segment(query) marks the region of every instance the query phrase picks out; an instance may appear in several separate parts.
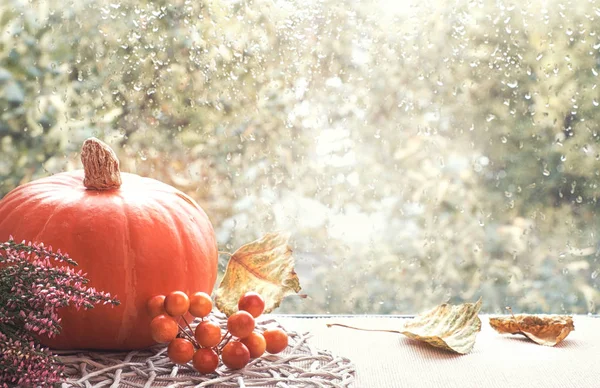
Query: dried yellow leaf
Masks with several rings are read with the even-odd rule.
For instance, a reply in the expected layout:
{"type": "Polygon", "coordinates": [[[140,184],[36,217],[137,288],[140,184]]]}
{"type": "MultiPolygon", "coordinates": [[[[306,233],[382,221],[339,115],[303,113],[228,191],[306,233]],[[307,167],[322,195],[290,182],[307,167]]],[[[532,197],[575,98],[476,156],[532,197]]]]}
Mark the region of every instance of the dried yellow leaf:
{"type": "Polygon", "coordinates": [[[504,317],[490,318],[490,324],[498,333],[519,334],[524,335],[531,340],[539,344],[547,346],[554,346],[564,340],[574,328],[572,317],[568,316],[550,316],[528,315],[514,315],[510,317],[504,317]]]}
{"type": "Polygon", "coordinates": [[[265,301],[265,314],[278,307],[285,296],[297,293],[301,289],[298,277],[294,270],[294,261],[291,249],[288,244],[290,234],[276,233],[271,233],[266,235],[261,239],[242,246],[230,258],[223,278],[215,294],[215,303],[218,309],[228,316],[238,311],[237,303],[240,297],[248,291],[253,291],[259,293],[265,301]]]}
{"type": "Polygon", "coordinates": [[[481,321],[478,316],[479,311],[481,307],[481,298],[475,303],[468,303],[457,305],[442,304],[424,313],[420,314],[406,324],[400,332],[408,337],[429,343],[433,346],[463,354],[469,353],[474,346],[477,333],[481,330],[481,321]]]}

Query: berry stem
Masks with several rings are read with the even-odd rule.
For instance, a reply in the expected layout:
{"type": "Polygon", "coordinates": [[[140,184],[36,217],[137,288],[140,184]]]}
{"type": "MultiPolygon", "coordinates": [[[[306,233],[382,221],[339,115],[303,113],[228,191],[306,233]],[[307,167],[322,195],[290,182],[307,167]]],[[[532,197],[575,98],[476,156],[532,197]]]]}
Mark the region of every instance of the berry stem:
{"type": "Polygon", "coordinates": [[[193,331],[190,325],[184,316],[181,317],[185,323],[187,327],[190,331],[191,332],[192,332],[193,334],[194,330],[193,331]]]}
{"type": "Polygon", "coordinates": [[[336,326],[348,328],[356,330],[364,331],[377,332],[385,332],[401,334],[403,333],[400,331],[394,330],[374,329],[370,329],[360,328],[342,324],[334,323],[329,323],[325,325],[328,327],[336,326]]]}
{"type": "Polygon", "coordinates": [[[220,350],[222,350],[222,346],[223,347],[231,340],[232,336],[229,332],[230,331],[227,331],[220,342],[217,344],[216,348],[220,350]]]}
{"type": "Polygon", "coordinates": [[[185,328],[180,325],[181,324],[177,323],[179,328],[180,333],[183,333],[192,343],[195,347],[199,349],[200,347],[196,340],[191,334],[187,332],[185,328]]]}

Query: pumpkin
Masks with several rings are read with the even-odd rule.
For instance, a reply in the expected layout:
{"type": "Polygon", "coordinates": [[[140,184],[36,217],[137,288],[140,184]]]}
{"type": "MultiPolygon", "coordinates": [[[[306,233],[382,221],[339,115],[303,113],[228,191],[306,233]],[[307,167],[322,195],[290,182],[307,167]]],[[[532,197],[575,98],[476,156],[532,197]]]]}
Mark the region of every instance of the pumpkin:
{"type": "Polygon", "coordinates": [[[81,154],[84,170],[61,173],[22,185],[7,194],[0,202],[0,241],[6,241],[12,235],[16,241],[24,240],[40,242],[67,253],[74,259],[90,281],[89,286],[115,295],[122,303],[118,306],[97,306],[91,310],[60,309],[62,333],[53,339],[40,338],[44,344],[57,349],[106,349],[127,350],[143,348],[153,344],[150,333],[150,318],[144,305],[153,296],[179,290],[190,294],[200,291],[211,294],[216,280],[218,253],[214,230],[205,212],[189,197],[175,188],[156,180],[120,172],[118,159],[112,149],[96,138],[85,140],[81,154]]]}

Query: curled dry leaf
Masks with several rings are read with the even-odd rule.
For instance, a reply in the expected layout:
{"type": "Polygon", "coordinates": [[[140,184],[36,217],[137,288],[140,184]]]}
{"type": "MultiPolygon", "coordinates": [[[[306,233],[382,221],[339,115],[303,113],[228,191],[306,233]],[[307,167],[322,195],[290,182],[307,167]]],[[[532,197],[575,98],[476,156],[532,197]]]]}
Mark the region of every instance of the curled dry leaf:
{"type": "Polygon", "coordinates": [[[364,331],[397,333],[405,335],[412,339],[423,341],[433,346],[461,354],[469,353],[472,349],[474,345],[477,333],[481,330],[481,322],[478,316],[478,313],[481,307],[481,298],[475,303],[468,303],[457,305],[442,304],[424,313],[420,314],[405,324],[402,330],[389,330],[369,329],[359,328],[342,324],[332,323],[327,324],[328,327],[337,326],[349,328],[364,331]]]}
{"type": "Polygon", "coordinates": [[[294,261],[291,249],[288,244],[290,234],[276,233],[270,233],[260,239],[240,247],[230,258],[223,278],[215,294],[215,303],[218,309],[228,316],[238,311],[237,304],[240,297],[248,291],[254,291],[260,294],[265,300],[265,308],[264,313],[268,313],[278,307],[285,296],[297,293],[301,289],[298,277],[294,270],[294,261]]]}
{"type": "Polygon", "coordinates": [[[411,338],[426,342],[434,346],[461,354],[469,353],[472,349],[475,343],[477,333],[481,331],[481,321],[478,316],[479,311],[481,307],[481,298],[475,303],[468,303],[457,305],[442,304],[429,311],[418,315],[404,326],[401,333],[411,338]]]}
{"type": "Polygon", "coordinates": [[[509,317],[490,318],[490,324],[498,333],[519,334],[524,335],[531,340],[539,344],[547,346],[554,346],[564,340],[570,332],[574,330],[573,318],[569,316],[545,316],[523,315],[514,315],[509,317]]]}

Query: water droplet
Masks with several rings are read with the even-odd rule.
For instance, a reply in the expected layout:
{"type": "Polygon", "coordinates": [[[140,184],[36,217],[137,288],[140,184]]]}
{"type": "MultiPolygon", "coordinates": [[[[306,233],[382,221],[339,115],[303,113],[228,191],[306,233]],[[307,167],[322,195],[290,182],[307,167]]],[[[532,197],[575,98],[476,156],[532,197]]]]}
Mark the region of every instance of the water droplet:
{"type": "Polygon", "coordinates": [[[507,143],[507,138],[506,136],[502,136],[501,138],[501,142],[505,144],[507,143]]]}
{"type": "Polygon", "coordinates": [[[566,155],[561,155],[560,160],[564,162],[564,160],[565,162],[567,158],[566,155]]]}
{"type": "Polygon", "coordinates": [[[229,161],[233,158],[232,157],[231,153],[228,153],[226,157],[226,160],[229,161]]]}
{"type": "Polygon", "coordinates": [[[592,272],[591,277],[592,279],[596,279],[598,277],[599,273],[599,272],[600,271],[596,270],[592,272]]]}
{"type": "Polygon", "coordinates": [[[543,173],[544,176],[548,176],[550,175],[550,171],[548,169],[544,168],[543,173]]]}
{"type": "Polygon", "coordinates": [[[562,271],[563,275],[567,275],[569,272],[569,271],[565,266],[562,271]]]}
{"type": "Polygon", "coordinates": [[[509,88],[516,88],[518,85],[518,81],[516,80],[510,82],[508,82],[507,85],[509,88]]]}
{"type": "Polygon", "coordinates": [[[147,156],[144,151],[139,151],[138,154],[139,156],[142,161],[146,161],[147,160],[147,156]]]}
{"type": "Polygon", "coordinates": [[[496,117],[494,114],[488,114],[486,118],[486,121],[489,122],[493,121],[496,117]]]}
{"type": "Polygon", "coordinates": [[[576,198],[576,202],[580,204],[583,202],[583,198],[581,196],[577,196],[576,198]]]}
{"type": "Polygon", "coordinates": [[[531,99],[531,95],[530,92],[527,92],[524,97],[528,100],[531,99]]]}
{"type": "Polygon", "coordinates": [[[537,55],[536,60],[537,61],[539,61],[543,56],[543,54],[541,53],[537,55]]]}
{"type": "Polygon", "coordinates": [[[597,73],[596,69],[592,68],[591,70],[593,75],[596,76],[598,76],[598,71],[597,73]]]}
{"type": "Polygon", "coordinates": [[[600,105],[597,99],[594,98],[592,101],[592,104],[596,107],[598,107],[600,105]]]}
{"type": "Polygon", "coordinates": [[[569,36],[571,36],[573,34],[573,30],[571,28],[567,28],[565,31],[565,33],[569,36]]]}
{"type": "Polygon", "coordinates": [[[157,91],[153,88],[150,89],[149,88],[146,94],[148,95],[151,95],[155,93],[157,91]]]}

